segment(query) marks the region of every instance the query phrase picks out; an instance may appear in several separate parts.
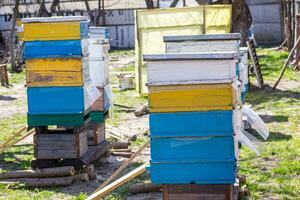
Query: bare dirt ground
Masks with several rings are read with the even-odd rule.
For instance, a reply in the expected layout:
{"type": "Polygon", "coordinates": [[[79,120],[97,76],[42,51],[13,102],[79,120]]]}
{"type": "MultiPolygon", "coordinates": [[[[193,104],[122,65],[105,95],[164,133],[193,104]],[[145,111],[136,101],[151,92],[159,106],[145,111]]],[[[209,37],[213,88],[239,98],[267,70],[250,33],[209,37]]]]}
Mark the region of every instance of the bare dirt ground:
{"type": "Polygon", "coordinates": [[[15,114],[25,114],[26,112],[26,90],[24,86],[24,84],[17,84],[16,85],[12,85],[12,86],[7,88],[5,87],[0,87],[0,120],[4,118],[7,118],[15,114]]]}

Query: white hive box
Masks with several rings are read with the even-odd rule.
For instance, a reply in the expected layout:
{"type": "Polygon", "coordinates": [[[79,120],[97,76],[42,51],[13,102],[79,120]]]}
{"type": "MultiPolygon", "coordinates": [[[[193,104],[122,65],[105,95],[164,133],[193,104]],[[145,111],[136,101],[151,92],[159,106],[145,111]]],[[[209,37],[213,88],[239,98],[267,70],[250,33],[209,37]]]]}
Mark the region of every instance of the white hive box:
{"type": "Polygon", "coordinates": [[[166,53],[184,53],[207,52],[223,52],[234,51],[239,52],[240,39],[241,37],[240,33],[232,33],[228,34],[218,34],[198,35],[176,36],[166,36],[163,38],[166,45],[166,53]]]}
{"type": "Polygon", "coordinates": [[[216,53],[178,54],[160,54],[144,55],[144,59],[147,63],[146,64],[148,81],[148,85],[163,85],[201,83],[214,83],[231,82],[237,79],[236,78],[237,54],[234,52],[226,52],[222,53],[216,53]]]}
{"type": "Polygon", "coordinates": [[[109,63],[108,54],[109,46],[108,41],[107,39],[95,38],[89,38],[89,45],[90,43],[89,50],[89,58],[90,76],[93,85],[98,86],[104,87],[108,82],[109,74],[109,63]]]}

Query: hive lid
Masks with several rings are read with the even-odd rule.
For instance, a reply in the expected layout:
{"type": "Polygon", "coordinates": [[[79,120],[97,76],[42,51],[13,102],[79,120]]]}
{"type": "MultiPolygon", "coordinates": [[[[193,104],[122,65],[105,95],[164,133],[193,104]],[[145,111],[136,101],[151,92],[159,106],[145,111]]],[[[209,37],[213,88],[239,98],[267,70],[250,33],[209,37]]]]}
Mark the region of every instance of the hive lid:
{"type": "Polygon", "coordinates": [[[87,21],[90,19],[86,16],[57,16],[53,17],[43,17],[27,18],[22,19],[22,23],[33,23],[40,22],[38,23],[55,22],[59,22],[76,21],[87,21]]]}
{"type": "Polygon", "coordinates": [[[209,34],[195,35],[191,35],[173,36],[164,36],[163,38],[164,42],[174,42],[191,41],[200,41],[217,40],[240,40],[241,38],[241,34],[239,33],[231,33],[227,34],[209,34]]]}
{"type": "Polygon", "coordinates": [[[211,52],[191,53],[183,53],[163,54],[148,54],[143,56],[144,61],[155,61],[174,60],[220,60],[231,60],[237,58],[237,53],[233,51],[229,51],[231,52],[211,52]]]}

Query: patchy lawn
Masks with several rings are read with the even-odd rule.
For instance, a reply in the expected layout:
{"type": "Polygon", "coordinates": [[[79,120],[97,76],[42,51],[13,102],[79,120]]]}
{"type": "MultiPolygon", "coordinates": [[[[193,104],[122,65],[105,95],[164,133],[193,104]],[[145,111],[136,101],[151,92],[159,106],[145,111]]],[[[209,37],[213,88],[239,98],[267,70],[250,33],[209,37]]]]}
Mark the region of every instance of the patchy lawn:
{"type": "MultiPolygon", "coordinates": [[[[249,188],[251,195],[250,199],[300,199],[300,114],[300,74],[288,69],[285,74],[284,77],[277,90],[273,91],[271,87],[275,81],[287,56],[286,52],[272,50],[260,48],[258,52],[266,85],[263,90],[258,90],[253,84],[247,98],[247,104],[253,105],[253,109],[260,114],[267,124],[270,130],[270,138],[264,144],[265,148],[261,156],[257,156],[249,150],[243,147],[239,161],[239,173],[247,176],[247,187],[249,188]]],[[[0,184],[0,199],[84,199],[89,192],[84,190],[72,193],[65,192],[62,188],[50,188],[40,189],[30,188],[23,185],[15,185],[9,186],[0,184]]],[[[0,170],[28,169],[30,165],[30,161],[33,157],[33,145],[21,145],[9,149],[0,156],[0,170]]],[[[0,118],[0,143],[4,141],[8,136],[14,133],[21,127],[26,124],[26,114],[14,114],[5,118],[0,118]]],[[[114,103],[135,107],[141,105],[147,101],[147,97],[137,97],[134,90],[120,91],[114,88],[114,103]]],[[[111,116],[106,123],[122,130],[125,128],[126,123],[131,125],[136,120],[133,115],[125,112],[115,106],[111,110],[111,116]]],[[[105,198],[110,200],[125,199],[129,195],[128,188],[131,184],[138,182],[145,182],[149,181],[148,175],[145,174],[119,188],[105,198]]],[[[14,84],[19,84],[25,82],[24,73],[20,74],[11,74],[11,79],[14,84]]],[[[133,56],[135,52],[131,51],[115,51],[110,54],[114,57],[123,57],[133,56]]],[[[134,149],[146,140],[146,137],[140,136],[138,140],[132,144],[134,149]]],[[[113,71],[134,71],[134,65],[130,64],[125,68],[121,68],[113,71]]],[[[142,163],[139,159],[126,170],[126,173],[142,163]]],[[[10,96],[14,91],[4,93],[0,95],[10,96]]],[[[98,183],[86,183],[94,186],[101,183],[96,181],[98,183]]],[[[18,106],[26,108],[26,105],[17,103],[18,106]]],[[[117,85],[117,80],[114,76],[113,83],[117,85]]],[[[255,80],[255,76],[251,76],[251,82],[255,80]]],[[[145,119],[143,126],[147,127],[147,123],[145,119]]]]}

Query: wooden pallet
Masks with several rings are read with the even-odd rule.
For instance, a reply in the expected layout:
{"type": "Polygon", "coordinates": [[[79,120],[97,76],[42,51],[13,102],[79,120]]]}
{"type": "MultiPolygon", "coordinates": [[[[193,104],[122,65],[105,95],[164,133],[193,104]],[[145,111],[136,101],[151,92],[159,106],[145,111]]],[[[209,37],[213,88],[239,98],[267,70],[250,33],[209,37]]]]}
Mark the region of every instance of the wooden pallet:
{"type": "Polygon", "coordinates": [[[182,200],[186,199],[191,200],[200,200],[198,199],[205,200],[233,200],[234,198],[234,186],[232,185],[226,184],[222,185],[214,184],[202,184],[204,185],[190,184],[185,185],[179,184],[173,184],[171,185],[163,185],[163,200],[182,200]]]}
{"type": "Polygon", "coordinates": [[[247,42],[247,44],[249,51],[250,57],[252,61],[254,72],[255,73],[259,89],[260,88],[262,88],[264,84],[263,78],[259,62],[258,58],[254,44],[254,43],[253,39],[249,39],[247,42]]]}
{"type": "Polygon", "coordinates": [[[77,159],[36,159],[31,161],[31,168],[34,169],[40,168],[38,169],[47,168],[61,166],[74,166],[75,169],[81,169],[85,166],[95,161],[101,157],[105,157],[105,156],[109,155],[109,151],[111,147],[110,143],[106,141],[96,146],[89,146],[87,151],[81,158],[77,159]]]}

